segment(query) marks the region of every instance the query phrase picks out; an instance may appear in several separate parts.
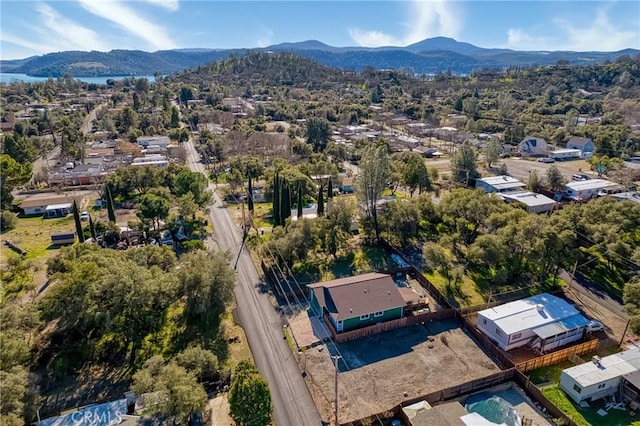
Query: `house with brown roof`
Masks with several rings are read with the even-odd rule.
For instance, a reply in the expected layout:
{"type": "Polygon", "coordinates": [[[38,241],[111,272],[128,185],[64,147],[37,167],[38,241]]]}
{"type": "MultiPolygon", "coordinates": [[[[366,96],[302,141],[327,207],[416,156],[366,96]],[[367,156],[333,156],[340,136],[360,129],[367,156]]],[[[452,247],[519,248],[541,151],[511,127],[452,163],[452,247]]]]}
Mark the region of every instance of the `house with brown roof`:
{"type": "Polygon", "coordinates": [[[349,331],[382,322],[400,318],[403,316],[403,309],[407,303],[390,275],[378,273],[369,273],[361,275],[349,277],[308,285],[311,307],[315,315],[319,318],[325,318],[332,323],[338,333],[349,331]]]}

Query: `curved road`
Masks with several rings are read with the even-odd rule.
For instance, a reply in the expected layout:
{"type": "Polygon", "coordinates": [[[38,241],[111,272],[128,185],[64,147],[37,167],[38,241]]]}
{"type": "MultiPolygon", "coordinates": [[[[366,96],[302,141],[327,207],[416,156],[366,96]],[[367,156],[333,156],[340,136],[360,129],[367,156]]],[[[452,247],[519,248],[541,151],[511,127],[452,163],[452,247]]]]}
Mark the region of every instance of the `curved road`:
{"type": "MultiPolygon", "coordinates": [[[[260,291],[261,280],[249,252],[244,247],[237,263],[237,284],[234,289],[237,306],[238,319],[243,327],[252,351],[256,365],[269,384],[274,408],[274,421],[277,426],[311,426],[323,424],[292,353],[283,334],[281,321],[267,295],[260,291]]],[[[242,242],[242,232],[235,224],[215,191],[214,185],[210,184],[214,197],[215,203],[210,209],[210,215],[214,230],[214,238],[221,250],[229,250],[235,259],[242,242]]],[[[205,173],[205,167],[200,163],[198,154],[191,140],[184,145],[187,151],[188,165],[194,171],[205,173]]]]}

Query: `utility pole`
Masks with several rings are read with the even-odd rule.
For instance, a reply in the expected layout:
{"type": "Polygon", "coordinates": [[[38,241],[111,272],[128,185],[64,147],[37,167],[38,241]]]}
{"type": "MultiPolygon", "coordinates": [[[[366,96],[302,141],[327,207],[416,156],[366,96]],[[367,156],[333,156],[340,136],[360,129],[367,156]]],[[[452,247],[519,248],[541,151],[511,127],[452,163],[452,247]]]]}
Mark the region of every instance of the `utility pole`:
{"type": "Polygon", "coordinates": [[[573,270],[571,274],[571,278],[569,283],[568,288],[571,289],[571,286],[575,276],[576,271],[578,264],[578,260],[576,260],[573,270]]]}
{"type": "Polygon", "coordinates": [[[339,404],[338,383],[338,376],[339,370],[338,370],[340,355],[333,355],[332,358],[334,360],[335,368],[335,426],[339,426],[339,404]]]}

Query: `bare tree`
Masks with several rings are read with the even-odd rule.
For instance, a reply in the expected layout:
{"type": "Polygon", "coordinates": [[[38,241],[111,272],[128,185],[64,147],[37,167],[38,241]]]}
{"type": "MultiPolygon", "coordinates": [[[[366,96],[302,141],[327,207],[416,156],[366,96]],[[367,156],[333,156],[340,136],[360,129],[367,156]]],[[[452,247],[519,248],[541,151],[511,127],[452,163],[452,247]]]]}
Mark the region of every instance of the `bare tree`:
{"type": "Polygon", "coordinates": [[[386,187],[390,171],[390,162],[386,145],[382,144],[376,146],[372,144],[365,147],[362,153],[360,164],[360,170],[356,180],[358,198],[364,202],[364,207],[366,215],[372,219],[374,228],[376,235],[376,239],[380,240],[380,232],[379,228],[377,210],[379,198],[386,187]]]}

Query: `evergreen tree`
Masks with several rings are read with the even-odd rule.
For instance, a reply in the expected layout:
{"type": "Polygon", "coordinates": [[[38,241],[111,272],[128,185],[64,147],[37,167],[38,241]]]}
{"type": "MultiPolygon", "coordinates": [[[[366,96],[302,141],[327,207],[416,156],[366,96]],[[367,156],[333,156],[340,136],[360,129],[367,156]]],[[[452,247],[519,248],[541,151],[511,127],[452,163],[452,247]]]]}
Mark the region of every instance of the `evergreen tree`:
{"type": "Polygon", "coordinates": [[[323,188],[321,185],[319,189],[318,199],[318,203],[317,212],[318,216],[323,216],[324,214],[324,201],[323,188]]]}
{"type": "Polygon", "coordinates": [[[85,239],[84,238],[80,216],[77,205],[76,201],[74,199],[73,206],[73,214],[76,230],[76,232],[78,236],[78,240],[80,243],[84,243],[85,239]]]}
{"type": "Polygon", "coordinates": [[[95,226],[91,216],[89,216],[89,224],[92,240],[93,238],[94,242],[97,240],[95,228],[95,226]]]}
{"type": "Polygon", "coordinates": [[[252,214],[254,210],[253,194],[252,189],[252,183],[251,176],[249,173],[248,178],[248,209],[252,214]]]}
{"type": "Polygon", "coordinates": [[[328,194],[327,198],[330,199],[334,198],[333,197],[333,186],[331,178],[330,177],[328,184],[328,194]]]}
{"type": "Polygon", "coordinates": [[[274,227],[280,226],[280,186],[279,175],[280,174],[276,173],[273,183],[273,196],[272,213],[273,217],[274,227]]]}
{"type": "Polygon", "coordinates": [[[284,226],[286,219],[290,217],[291,213],[290,204],[290,195],[289,186],[286,181],[281,184],[280,209],[280,215],[281,225],[284,226]]]}
{"type": "Polygon", "coordinates": [[[303,215],[303,194],[302,185],[299,185],[298,191],[297,204],[297,219],[301,219],[303,215]]]}
{"type": "Polygon", "coordinates": [[[105,190],[106,196],[106,201],[108,214],[108,218],[110,222],[116,223],[116,218],[114,205],[113,200],[110,189],[108,185],[106,185],[106,192],[105,190]]]}

